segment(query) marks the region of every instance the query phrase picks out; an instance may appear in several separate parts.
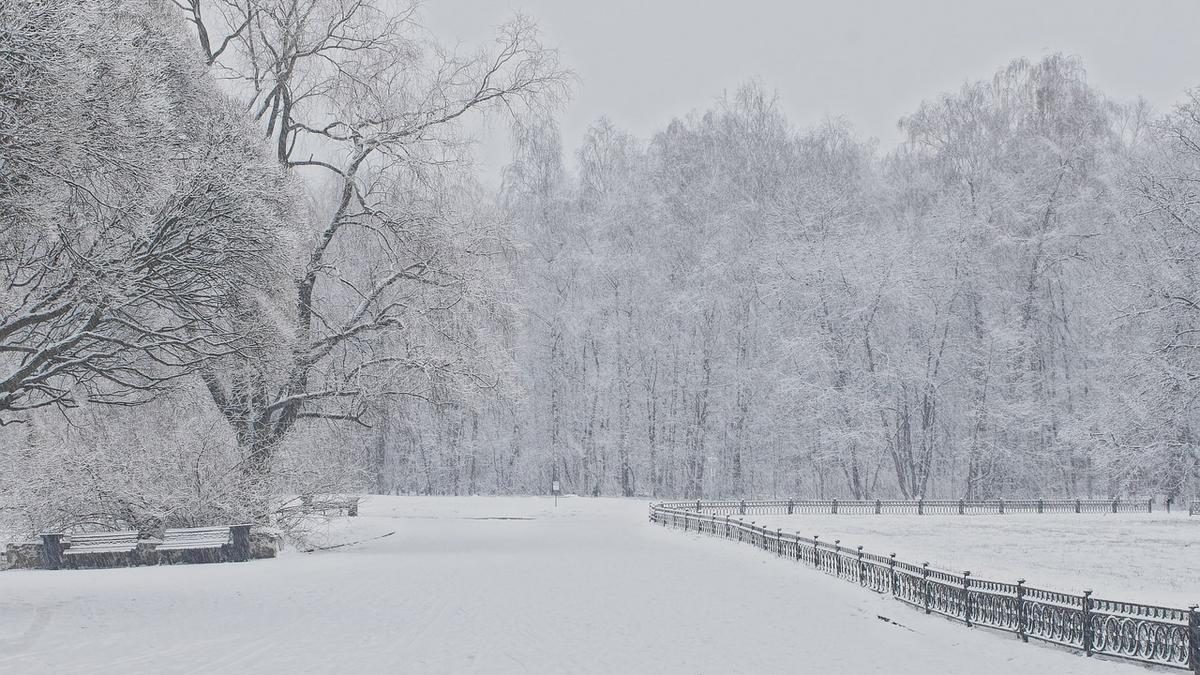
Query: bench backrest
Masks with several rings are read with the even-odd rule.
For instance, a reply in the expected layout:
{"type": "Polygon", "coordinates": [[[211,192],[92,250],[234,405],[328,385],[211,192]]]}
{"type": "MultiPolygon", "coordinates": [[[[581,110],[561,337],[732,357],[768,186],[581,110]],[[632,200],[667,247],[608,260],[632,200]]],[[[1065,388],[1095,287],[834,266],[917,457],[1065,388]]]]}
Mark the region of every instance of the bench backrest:
{"type": "Polygon", "coordinates": [[[136,546],[138,539],[138,531],[126,531],[122,532],[107,532],[70,535],[70,549],[80,549],[106,547],[125,545],[136,546]]]}
{"type": "Polygon", "coordinates": [[[231,542],[231,529],[227,526],[219,527],[181,528],[164,530],[163,544],[226,544],[231,542]]]}

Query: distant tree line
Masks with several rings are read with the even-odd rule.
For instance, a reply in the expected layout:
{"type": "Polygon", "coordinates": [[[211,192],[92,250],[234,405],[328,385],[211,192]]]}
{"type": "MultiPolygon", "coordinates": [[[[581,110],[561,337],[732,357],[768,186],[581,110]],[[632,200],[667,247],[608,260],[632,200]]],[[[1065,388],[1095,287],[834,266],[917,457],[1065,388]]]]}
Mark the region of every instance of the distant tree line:
{"type": "MultiPolygon", "coordinates": [[[[755,83],[641,142],[602,119],[589,131],[567,170],[552,122],[523,137],[501,195],[523,242],[515,267],[524,311],[513,342],[523,395],[507,420],[536,480],[509,482],[501,469],[485,489],[533,489],[555,477],[578,493],[681,496],[796,495],[846,498],[1178,494],[1200,488],[1200,447],[1197,443],[1199,276],[1200,98],[1193,92],[1174,110],[1159,116],[1141,102],[1115,103],[1089,85],[1079,61],[1056,54],[1037,62],[1016,60],[990,78],[927,101],[899,122],[906,140],[886,153],[835,119],[807,131],[789,125],[770,91],[755,83]]],[[[416,488],[438,492],[449,484],[416,482],[416,488]]]]}

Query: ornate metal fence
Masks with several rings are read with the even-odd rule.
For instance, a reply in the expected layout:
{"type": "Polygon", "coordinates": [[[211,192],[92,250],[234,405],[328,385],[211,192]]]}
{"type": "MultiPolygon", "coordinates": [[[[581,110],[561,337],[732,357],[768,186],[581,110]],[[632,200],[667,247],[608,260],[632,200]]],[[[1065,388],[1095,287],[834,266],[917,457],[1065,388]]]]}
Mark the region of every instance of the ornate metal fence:
{"type": "MultiPolygon", "coordinates": [[[[697,501],[662,503],[664,507],[699,511],[716,514],[758,515],[785,514],[910,514],[921,515],[1035,513],[1152,513],[1154,506],[1153,498],[1134,500],[1059,499],[929,500],[813,500],[809,499],[697,501]]],[[[1200,514],[1200,501],[1191,503],[1191,513],[1200,514]]]]}
{"type": "MultiPolygon", "coordinates": [[[[1028,587],[1021,579],[1014,584],[973,578],[969,572],[957,574],[897,560],[894,555],[883,556],[841,546],[840,540],[830,542],[769,529],[737,518],[721,509],[774,509],[755,513],[805,513],[796,508],[820,508],[819,513],[835,513],[832,500],[778,500],[767,502],[675,502],[650,505],[650,521],[661,525],[741,541],[894,598],[928,614],[936,613],[971,626],[977,625],[1017,634],[1022,640],[1037,639],[1094,654],[1181,669],[1200,675],[1200,608],[1180,609],[1094,598],[1089,591],[1078,595],[1028,587]]],[[[1020,504],[1039,501],[1043,513],[1051,500],[1020,500],[1020,504]]],[[[959,513],[960,502],[934,502],[939,505],[954,504],[951,513],[959,513]]],[[[857,509],[868,502],[852,502],[857,509]]],[[[865,513],[895,512],[871,510],[865,513]]]]}
{"type": "Polygon", "coordinates": [[[1200,515],[1200,500],[1192,500],[1189,504],[1189,516],[1200,515]]]}

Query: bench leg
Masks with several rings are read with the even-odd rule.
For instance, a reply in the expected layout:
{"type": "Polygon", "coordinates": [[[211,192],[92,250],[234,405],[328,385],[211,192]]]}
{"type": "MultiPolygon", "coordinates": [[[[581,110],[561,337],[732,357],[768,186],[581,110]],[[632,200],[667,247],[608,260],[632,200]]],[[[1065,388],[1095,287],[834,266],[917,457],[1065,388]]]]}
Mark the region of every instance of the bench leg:
{"type": "Polygon", "coordinates": [[[154,543],[146,541],[139,541],[136,550],[131,554],[134,565],[155,565],[159,564],[159,556],[154,543]]]}
{"type": "Polygon", "coordinates": [[[64,534],[60,533],[45,533],[41,535],[43,541],[42,554],[42,564],[45,569],[56,570],[63,568],[63,552],[64,548],[62,542],[64,534]]]}
{"type": "Polygon", "coordinates": [[[234,525],[230,527],[231,533],[231,559],[236,562],[244,562],[250,560],[250,530],[251,526],[247,524],[241,525],[234,525]]]}

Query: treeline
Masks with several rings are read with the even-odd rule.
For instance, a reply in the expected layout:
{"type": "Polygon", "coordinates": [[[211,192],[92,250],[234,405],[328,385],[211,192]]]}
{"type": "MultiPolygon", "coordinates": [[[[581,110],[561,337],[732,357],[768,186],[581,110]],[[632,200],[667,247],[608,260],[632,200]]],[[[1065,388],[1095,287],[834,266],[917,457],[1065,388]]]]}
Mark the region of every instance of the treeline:
{"type": "MultiPolygon", "coordinates": [[[[517,270],[524,318],[514,342],[524,395],[512,422],[515,447],[537,454],[535,488],[557,478],[579,493],[671,496],[802,495],[852,498],[1176,494],[1200,487],[1200,451],[1196,445],[1197,253],[1200,103],[1193,97],[1163,116],[1141,104],[1112,102],[1090,85],[1078,60],[1053,55],[1038,62],[1016,60],[991,77],[929,100],[899,122],[906,141],[885,153],[836,119],[806,131],[791,126],[766,88],[752,84],[640,142],[602,119],[588,133],[567,170],[552,123],[524,135],[500,197],[522,235],[517,270]]],[[[446,484],[417,483],[423,490],[445,491],[446,484]]]]}
{"type": "Polygon", "coordinates": [[[520,16],[477,52],[446,48],[422,26],[416,7],[368,0],[115,0],[73,4],[0,0],[0,516],[26,531],[82,525],[137,526],[265,517],[279,495],[350,490],[425,494],[545,493],[554,479],[574,493],[695,497],[782,495],[881,497],[1184,494],[1200,488],[1196,409],[1199,321],[1200,96],[1164,114],[1102,96],[1071,57],[1014,62],[991,78],[930,100],[900,122],[905,142],[883,149],[838,120],[797,130],[764,85],[752,84],[642,140],[600,119],[568,158],[552,118],[573,77],[520,16]],[[465,121],[490,110],[514,122],[514,156],[495,195],[476,182],[465,121]]]}

